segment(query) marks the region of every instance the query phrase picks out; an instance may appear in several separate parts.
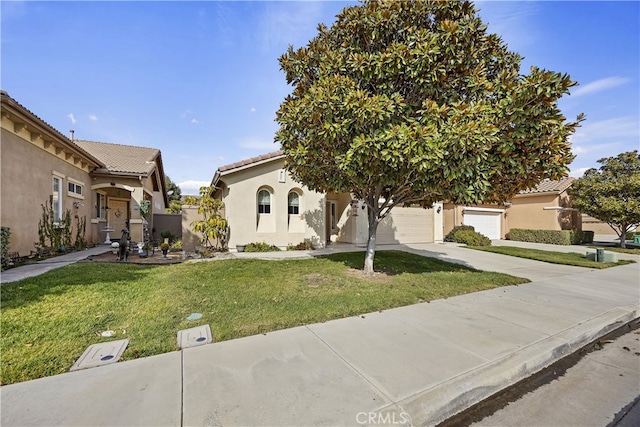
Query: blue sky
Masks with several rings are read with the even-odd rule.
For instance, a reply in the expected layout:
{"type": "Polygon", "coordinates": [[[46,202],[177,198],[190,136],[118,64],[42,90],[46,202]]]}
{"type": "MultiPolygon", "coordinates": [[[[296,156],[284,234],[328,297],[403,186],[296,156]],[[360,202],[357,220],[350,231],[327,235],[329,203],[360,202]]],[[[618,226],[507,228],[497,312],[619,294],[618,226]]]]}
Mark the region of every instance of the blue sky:
{"type": "MultiPolygon", "coordinates": [[[[19,102],[64,134],[74,128],[76,138],[161,148],[166,173],[181,186],[184,194],[195,194],[199,185],[208,185],[218,166],[279,149],[272,141],[277,127],[274,114],[290,90],[277,61],[289,44],[300,48],[315,36],[318,22],[330,25],[342,8],[355,2],[325,1],[276,1],[113,2],[1,1],[1,87],[19,102]]],[[[571,166],[571,174],[578,177],[586,168],[598,166],[596,160],[639,148],[640,3],[636,2],[477,2],[481,17],[489,26],[489,30],[502,36],[511,49],[524,56],[522,71],[526,73],[531,65],[569,74],[581,84],[559,102],[566,117],[573,120],[581,111],[588,117],[572,139],[576,159],[571,166]]]]}

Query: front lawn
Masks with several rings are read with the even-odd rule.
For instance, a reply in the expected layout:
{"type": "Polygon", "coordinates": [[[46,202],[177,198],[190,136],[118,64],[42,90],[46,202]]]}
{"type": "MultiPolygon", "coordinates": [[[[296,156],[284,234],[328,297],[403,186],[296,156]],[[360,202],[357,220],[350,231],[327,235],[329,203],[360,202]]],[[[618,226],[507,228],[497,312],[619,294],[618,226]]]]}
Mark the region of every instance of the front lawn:
{"type": "Polygon", "coordinates": [[[614,246],[590,246],[590,248],[595,249],[599,248],[614,252],[623,253],[627,254],[640,255],[640,248],[627,246],[626,248],[621,248],[618,243],[618,245],[614,246]]]}
{"type": "Polygon", "coordinates": [[[569,253],[549,251],[511,246],[491,246],[489,247],[468,247],[472,249],[495,253],[512,256],[540,261],[557,264],[584,267],[597,269],[601,269],[626,264],[632,263],[635,261],[625,260],[619,260],[617,263],[609,262],[604,263],[592,261],[586,258],[586,256],[578,253],[569,253]]]}
{"type": "Polygon", "coordinates": [[[275,261],[239,259],[152,267],[128,264],[79,263],[19,282],[1,285],[1,384],[9,384],[66,372],[90,344],[128,337],[130,343],[122,358],[128,360],[177,350],[176,335],[178,330],[209,324],[215,340],[220,341],[301,325],[345,317],[493,288],[524,283],[528,280],[497,273],[476,271],[462,266],[403,252],[381,251],[376,254],[376,270],[383,272],[364,280],[353,268],[362,269],[364,256],[363,252],[336,254],[323,258],[304,260],[275,261]],[[202,313],[202,319],[192,321],[185,319],[192,313],[202,313]],[[115,330],[116,336],[105,338],[99,334],[107,330],[115,330]]]}

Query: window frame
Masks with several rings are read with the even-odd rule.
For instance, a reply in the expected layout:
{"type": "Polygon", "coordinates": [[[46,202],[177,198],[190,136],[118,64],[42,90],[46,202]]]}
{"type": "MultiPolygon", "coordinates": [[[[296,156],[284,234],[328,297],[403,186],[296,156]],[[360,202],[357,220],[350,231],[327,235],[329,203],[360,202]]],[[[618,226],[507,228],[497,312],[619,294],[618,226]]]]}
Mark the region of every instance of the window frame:
{"type": "Polygon", "coordinates": [[[271,192],[266,189],[263,188],[258,191],[257,196],[257,213],[260,215],[267,215],[271,214],[271,202],[272,196],[271,192]],[[268,196],[268,202],[266,203],[262,202],[260,197],[263,192],[267,194],[268,196]]]}
{"type": "Polygon", "coordinates": [[[53,223],[58,224],[62,220],[63,210],[63,194],[64,175],[59,174],[54,172],[52,175],[51,188],[52,192],[51,197],[51,207],[53,214],[53,223]],[[57,181],[57,189],[56,186],[56,179],[57,181]]]}
{"type": "Polygon", "coordinates": [[[80,199],[84,199],[84,184],[78,181],[70,179],[67,179],[67,194],[68,196],[80,199]],[[72,187],[73,185],[73,190],[69,187],[72,187]],[[79,192],[76,190],[79,189],[79,192]]]}
{"type": "Polygon", "coordinates": [[[289,215],[300,215],[301,197],[301,196],[297,191],[293,190],[288,193],[287,201],[288,205],[288,209],[287,210],[289,215]],[[295,200],[296,204],[292,204],[292,195],[295,196],[295,200]]]}
{"type": "Polygon", "coordinates": [[[105,220],[105,222],[107,218],[106,215],[106,211],[105,207],[107,206],[107,197],[105,193],[100,192],[96,192],[96,218],[100,220],[105,220]]]}

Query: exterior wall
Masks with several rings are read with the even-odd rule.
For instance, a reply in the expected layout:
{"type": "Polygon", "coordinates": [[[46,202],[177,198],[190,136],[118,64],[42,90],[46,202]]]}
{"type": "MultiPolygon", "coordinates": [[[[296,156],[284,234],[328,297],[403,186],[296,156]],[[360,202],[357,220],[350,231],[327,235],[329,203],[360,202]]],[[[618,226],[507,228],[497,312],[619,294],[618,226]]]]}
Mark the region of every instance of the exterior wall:
{"type": "Polygon", "coordinates": [[[309,239],[316,247],[323,247],[325,243],[325,195],[310,190],[291,179],[290,175],[285,171],[285,182],[280,182],[280,172],[284,167],[284,159],[275,160],[224,175],[221,179],[224,185],[220,196],[225,204],[226,217],[229,222],[229,247],[233,249],[236,245],[257,242],[265,242],[283,248],[290,244],[297,244],[309,239]],[[267,214],[258,214],[257,196],[260,189],[265,189],[271,193],[271,212],[267,214]],[[300,215],[288,215],[288,195],[293,189],[300,194],[300,215]]]}
{"type": "Polygon", "coordinates": [[[582,224],[582,230],[589,231],[593,231],[595,235],[617,236],[616,232],[606,223],[605,223],[585,214],[581,214],[582,224]]]}
{"type": "Polygon", "coordinates": [[[42,216],[41,206],[51,198],[54,172],[62,178],[62,210],[70,210],[72,217],[72,239],[75,235],[76,218],[87,217],[87,228],[85,239],[95,244],[95,237],[91,234],[89,220],[91,216],[90,209],[94,202],[91,190],[91,181],[87,167],[75,162],[73,158],[67,159],[65,152],[60,151],[56,155],[56,149],[52,144],[45,148],[44,140],[38,136],[34,138],[30,132],[24,129],[15,133],[14,124],[4,116],[2,122],[0,168],[2,174],[0,187],[1,197],[0,222],[11,229],[10,251],[17,251],[23,256],[29,255],[34,248],[34,242],[38,242],[38,223],[42,216]],[[83,195],[79,197],[69,195],[66,188],[70,178],[83,186],[83,195]],[[73,202],[80,202],[76,207],[73,202]]]}
{"type": "MultiPolygon", "coordinates": [[[[576,211],[570,210],[570,201],[564,191],[562,194],[555,193],[520,195],[513,198],[510,205],[503,206],[491,205],[477,205],[481,208],[494,208],[506,209],[501,218],[501,226],[502,234],[501,238],[505,238],[510,229],[515,228],[554,230],[582,230],[582,222],[580,214],[576,211]],[[563,209],[548,209],[550,208],[565,208],[563,209]]],[[[445,237],[455,226],[464,224],[464,206],[444,203],[443,207],[444,231],[445,237]]]]}
{"type": "Polygon", "coordinates": [[[157,214],[153,214],[153,223],[156,230],[156,234],[160,239],[162,230],[167,230],[173,234],[177,239],[182,237],[182,214],[157,214]]]}
{"type": "Polygon", "coordinates": [[[566,193],[560,194],[543,194],[521,195],[517,196],[512,199],[512,205],[508,208],[507,225],[507,229],[516,228],[521,228],[545,230],[579,230],[581,226],[580,215],[575,211],[568,210],[546,209],[544,208],[570,208],[570,204],[566,193]]]}

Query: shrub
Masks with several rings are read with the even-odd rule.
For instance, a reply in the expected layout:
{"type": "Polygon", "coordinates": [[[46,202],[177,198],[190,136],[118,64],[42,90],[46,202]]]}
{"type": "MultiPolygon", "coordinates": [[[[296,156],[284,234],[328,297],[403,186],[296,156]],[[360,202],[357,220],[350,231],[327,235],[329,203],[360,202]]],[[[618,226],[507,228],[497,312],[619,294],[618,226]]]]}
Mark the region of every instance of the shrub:
{"type": "Polygon", "coordinates": [[[289,244],[287,247],[287,251],[304,250],[313,250],[315,249],[311,241],[307,240],[303,242],[299,243],[296,245],[289,244]]]}
{"type": "Polygon", "coordinates": [[[174,241],[171,244],[171,249],[174,250],[182,250],[182,240],[180,239],[178,239],[174,241]]]}
{"type": "Polygon", "coordinates": [[[479,233],[472,230],[466,229],[457,230],[453,237],[455,242],[465,244],[469,246],[491,246],[491,240],[487,237],[479,233]]]}
{"type": "Polygon", "coordinates": [[[625,240],[633,240],[635,234],[636,235],[640,235],[640,232],[634,231],[636,232],[634,232],[628,231],[625,236],[625,240]]]}
{"type": "Polygon", "coordinates": [[[576,245],[593,242],[594,234],[592,231],[569,230],[543,230],[521,229],[514,228],[508,233],[508,237],[510,240],[536,243],[541,243],[561,245],[576,245]]]}
{"type": "Polygon", "coordinates": [[[245,250],[245,252],[268,252],[281,251],[279,250],[281,249],[274,245],[270,245],[264,242],[253,242],[255,243],[250,243],[246,245],[245,250]]]}
{"type": "Polygon", "coordinates": [[[3,270],[8,267],[10,262],[9,253],[10,236],[11,232],[9,227],[2,226],[0,229],[0,253],[1,269],[3,270]]]}
{"type": "Polygon", "coordinates": [[[459,225],[461,226],[456,226],[445,236],[444,241],[447,242],[455,242],[454,235],[455,237],[456,232],[460,231],[461,230],[466,230],[475,231],[474,227],[469,225],[459,225]]]}

